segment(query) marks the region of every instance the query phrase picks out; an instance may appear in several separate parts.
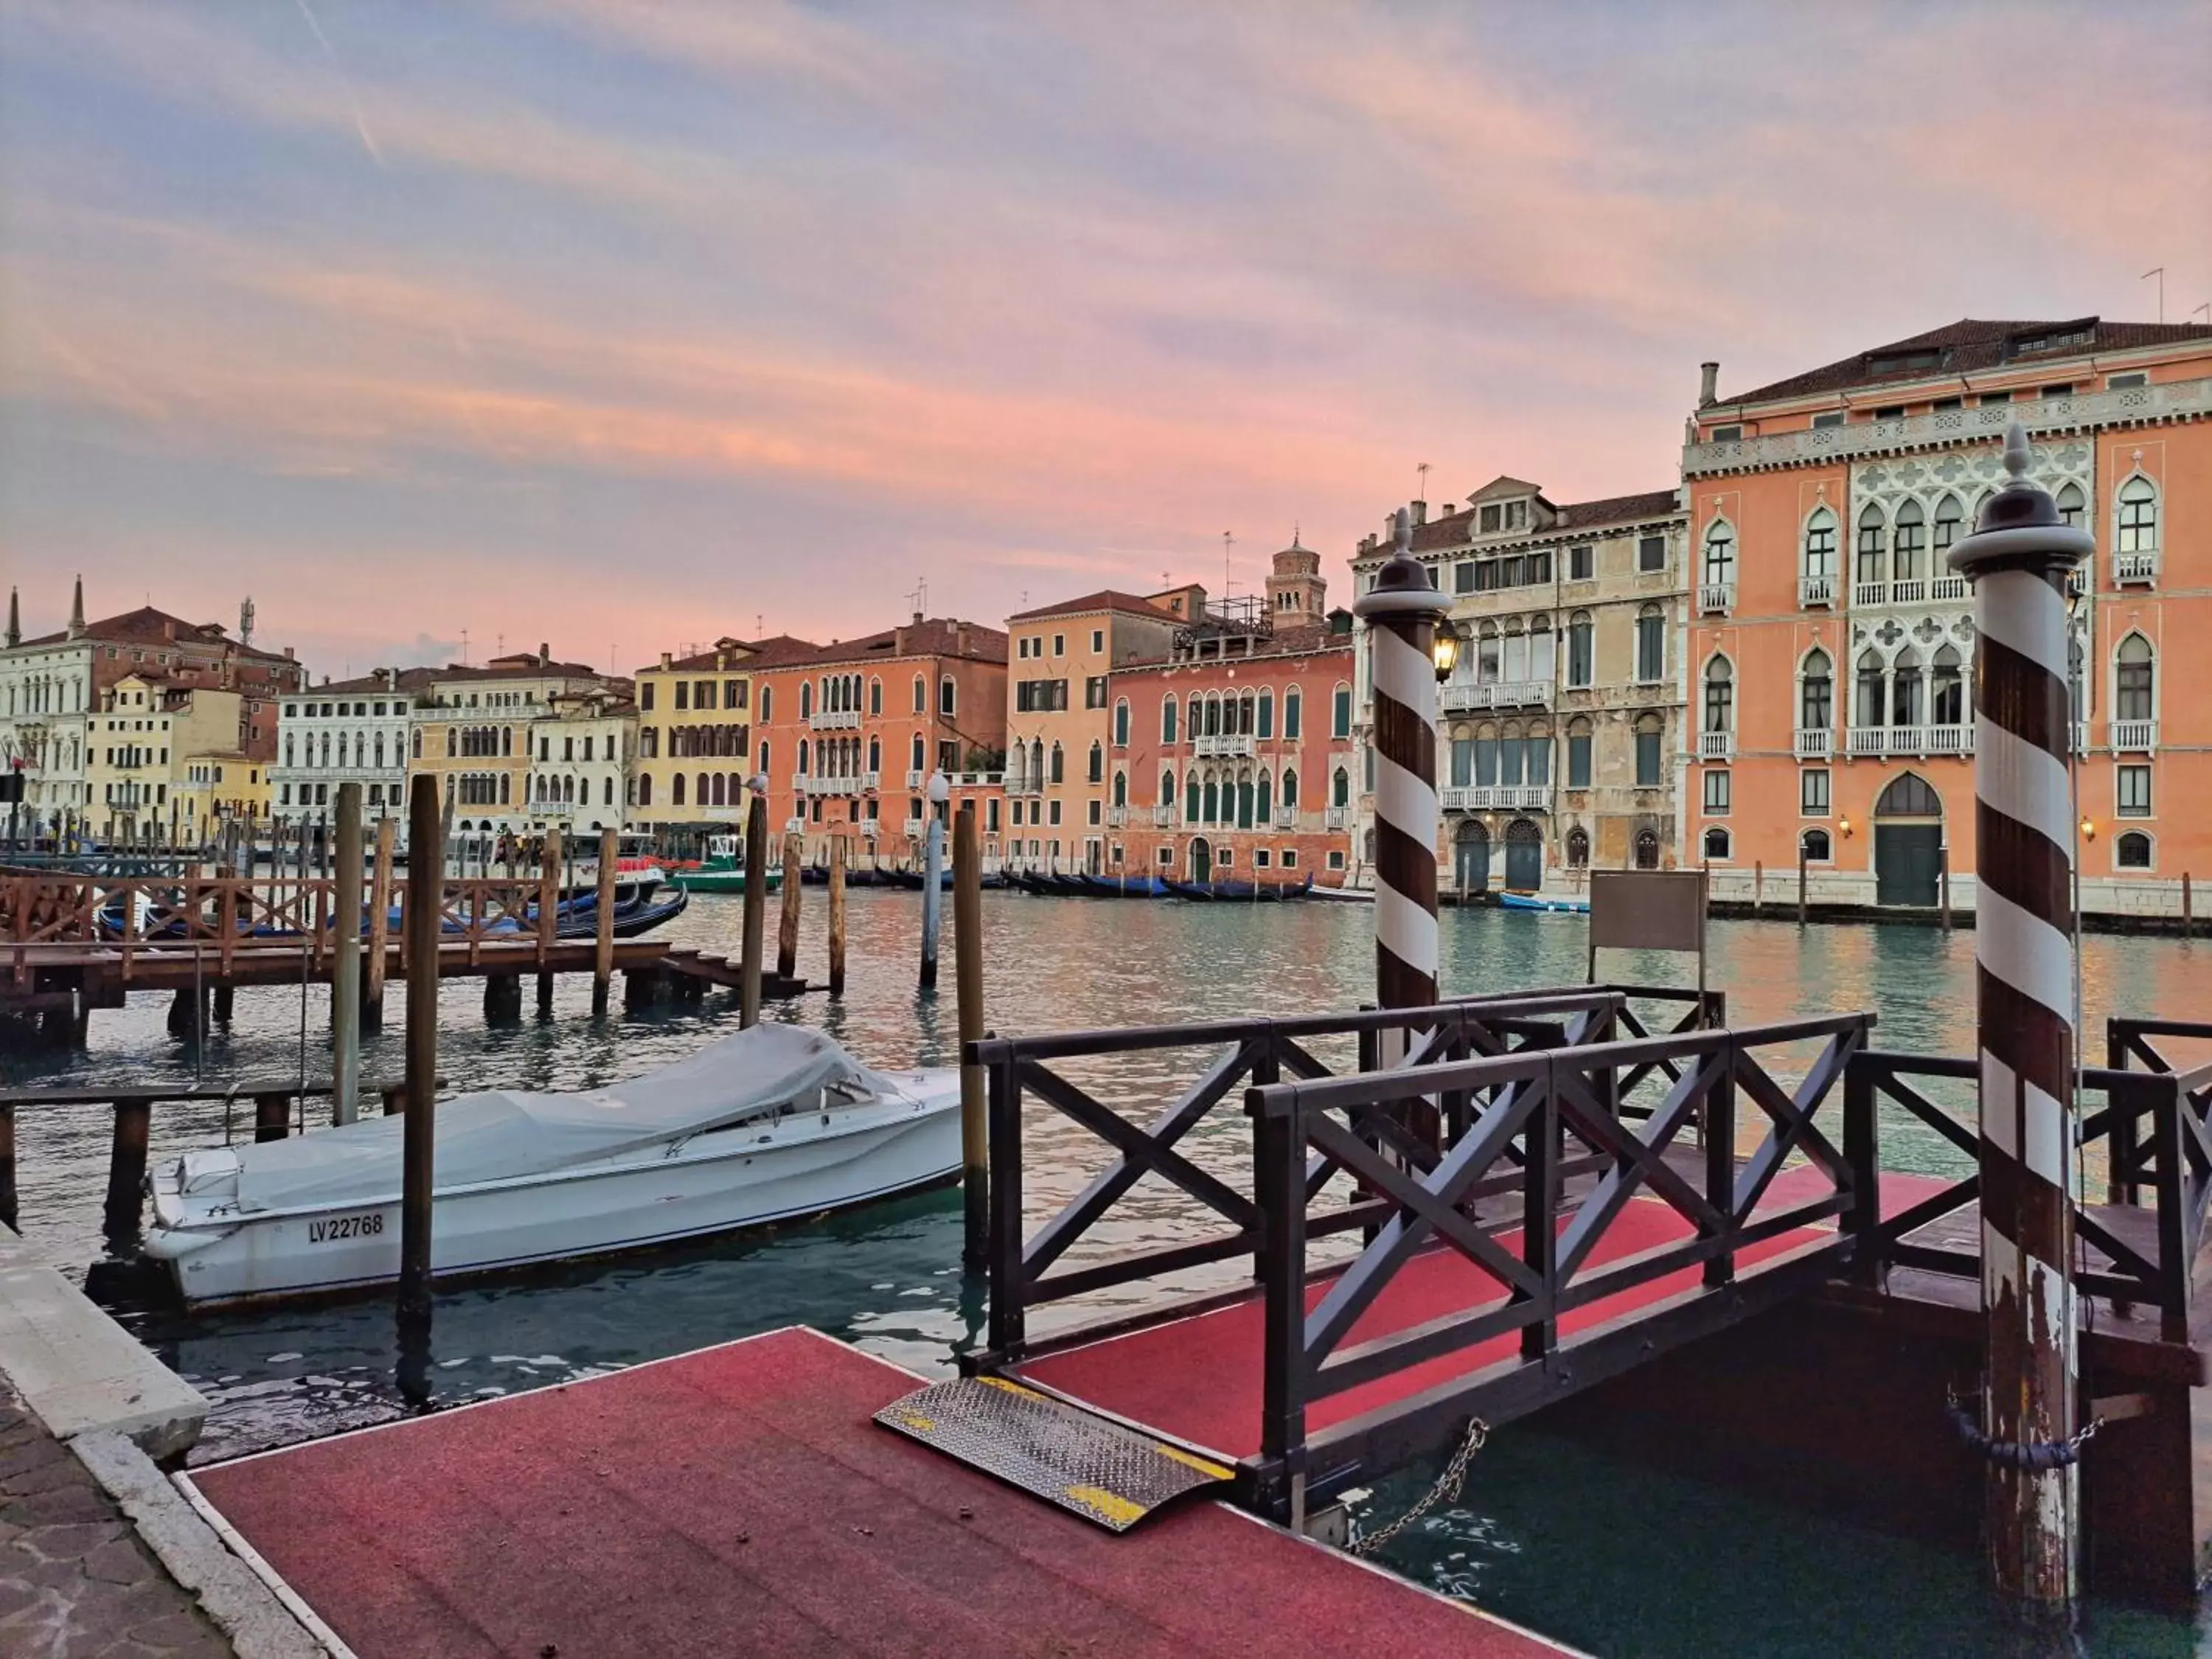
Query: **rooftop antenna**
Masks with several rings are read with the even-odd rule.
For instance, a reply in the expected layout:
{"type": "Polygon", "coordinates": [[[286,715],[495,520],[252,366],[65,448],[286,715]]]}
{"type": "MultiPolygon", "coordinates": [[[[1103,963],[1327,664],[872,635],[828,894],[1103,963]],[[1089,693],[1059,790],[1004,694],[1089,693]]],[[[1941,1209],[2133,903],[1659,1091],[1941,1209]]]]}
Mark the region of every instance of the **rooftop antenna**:
{"type": "Polygon", "coordinates": [[[2212,322],[2212,301],[2208,301],[2194,308],[2189,314],[2192,319],[2200,313],[2204,315],[2209,322],[2212,322]]]}
{"type": "Polygon", "coordinates": [[[504,656],[504,638],[503,632],[495,634],[495,655],[504,656]]]}
{"type": "Polygon", "coordinates": [[[1417,464],[1418,485],[1417,489],[1417,499],[1426,501],[1425,479],[1428,472],[1431,469],[1430,463],[1417,464]]]}
{"type": "Polygon", "coordinates": [[[1224,600],[1228,598],[1233,581],[1231,574],[1231,561],[1233,546],[1233,534],[1225,529],[1222,535],[1224,544],[1224,580],[1223,595],[1224,600]]]}
{"type": "Polygon", "coordinates": [[[461,643],[462,662],[465,666],[469,664],[469,635],[467,629],[464,628],[461,631],[461,643]]]}
{"type": "Polygon", "coordinates": [[[2158,306],[2158,321],[2162,325],[2164,321],[2163,310],[2163,278],[2166,268],[2162,265],[2144,273],[2139,280],[2148,280],[2154,277],[2157,278],[2158,306]]]}

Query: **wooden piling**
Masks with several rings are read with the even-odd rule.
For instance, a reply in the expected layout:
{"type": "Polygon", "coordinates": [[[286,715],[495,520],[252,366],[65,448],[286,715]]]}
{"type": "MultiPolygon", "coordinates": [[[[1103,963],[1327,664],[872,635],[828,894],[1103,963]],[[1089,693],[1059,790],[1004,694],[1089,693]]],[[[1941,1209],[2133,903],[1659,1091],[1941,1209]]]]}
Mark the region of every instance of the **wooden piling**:
{"type": "Polygon", "coordinates": [[[289,1136],[291,1114],[291,1097],[287,1093],[275,1092],[254,1096],[256,1108],[254,1139],[258,1143],[283,1139],[289,1136]]]}
{"type": "Polygon", "coordinates": [[[151,1100],[138,1098],[115,1102],[110,1167],[104,1209],[105,1229],[110,1236],[136,1232],[139,1223],[141,1198],[145,1185],[151,1114],[151,1100]]]}
{"type": "Polygon", "coordinates": [[[749,806],[745,841],[745,883],[743,897],[740,994],[741,1030],[758,1024],[761,1003],[768,843],[767,808],[763,792],[757,791],[749,806]]]}
{"type": "Polygon", "coordinates": [[[547,830],[541,869],[538,927],[538,961],[537,1006],[539,1016],[550,1016],[552,1011],[554,977],[547,964],[550,951],[556,941],[562,862],[562,838],[558,826],[547,830]]]}
{"type": "Polygon", "coordinates": [[[846,837],[831,836],[828,884],[829,940],[828,979],[830,995],[842,996],[846,977],[847,948],[846,888],[846,837]]]}
{"type": "Polygon", "coordinates": [[[361,784],[343,782],[337,790],[333,903],[334,951],[332,964],[331,1015],[333,1044],[331,1118],[335,1125],[356,1121],[359,1084],[363,860],[361,784]]]}
{"type": "Polygon", "coordinates": [[[933,992],[937,984],[942,904],[941,884],[946,828],[940,816],[949,795],[949,787],[942,773],[933,773],[928,781],[926,797],[929,816],[925,830],[923,869],[923,903],[919,985],[921,989],[933,992]]]}
{"type": "Polygon", "coordinates": [[[408,900],[404,919],[412,964],[406,981],[406,1108],[404,1140],[401,1256],[398,1297],[398,1316],[405,1323],[428,1323],[431,1310],[432,1194],[434,1174],[434,1108],[438,1039],[439,933],[443,861],[438,793],[434,778],[419,775],[410,784],[408,900]]]}
{"type": "Polygon", "coordinates": [[[1952,932],[1954,926],[1948,847],[1939,847],[1939,898],[1942,929],[1946,933],[1952,932]]]}
{"type": "Polygon", "coordinates": [[[2193,932],[2193,913],[2191,877],[2189,872],[2184,871],[2181,878],[2182,931],[2184,938],[2191,936],[2193,932]]]}
{"type": "Polygon", "coordinates": [[[216,1023],[227,1024],[233,1020],[234,1007],[234,986],[224,982],[213,988],[212,997],[213,1005],[212,1018],[216,1023]]]}
{"type": "Polygon", "coordinates": [[[1753,910],[1755,920],[1763,914],[1763,860],[1754,860],[1753,910]]]}
{"type": "Polygon", "coordinates": [[[1797,924],[1802,927],[1808,922],[1807,854],[1802,839],[1798,850],[1797,870],[1797,924]]]}
{"type": "Polygon", "coordinates": [[[17,1157],[15,1116],[13,1104],[0,1103],[0,1222],[11,1229],[20,1230],[19,1197],[17,1182],[17,1157]]]}
{"type": "Polygon", "coordinates": [[[801,860],[801,838],[797,831],[787,831],[783,842],[781,906],[778,939],[777,976],[786,982],[795,977],[802,892],[801,860]]]}
{"type": "Polygon", "coordinates": [[[380,1030],[387,962],[388,914],[392,901],[397,821],[388,817],[380,819],[377,827],[374,867],[372,878],[362,1009],[363,1030],[380,1030]]]}
{"type": "Polygon", "coordinates": [[[602,829],[599,847],[596,908],[596,946],[592,1004],[593,1015],[605,1014],[608,1005],[614,956],[614,916],[619,850],[617,831],[611,827],[602,829]]]}
{"type": "Polygon", "coordinates": [[[987,1097],[983,1067],[969,1062],[969,1046],[981,1040],[985,1033],[981,915],[981,873],[980,843],[973,800],[963,800],[956,817],[954,849],[954,921],[956,964],[957,1029],[960,1045],[964,1213],[963,1262],[971,1268],[985,1266],[988,1243],[987,1097]]]}
{"type": "Polygon", "coordinates": [[[397,1085],[386,1085],[381,1091],[384,1114],[387,1115],[400,1115],[405,1110],[406,1085],[403,1082],[397,1085]]]}

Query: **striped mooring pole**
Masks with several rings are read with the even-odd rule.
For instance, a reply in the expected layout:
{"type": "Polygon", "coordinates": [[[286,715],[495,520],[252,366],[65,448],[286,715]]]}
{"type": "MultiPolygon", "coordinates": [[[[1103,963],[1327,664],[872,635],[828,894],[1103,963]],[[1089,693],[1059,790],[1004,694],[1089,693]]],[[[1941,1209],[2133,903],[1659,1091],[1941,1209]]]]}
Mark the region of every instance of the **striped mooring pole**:
{"type": "Polygon", "coordinates": [[[2063,524],[2051,495],[2026,477],[2031,453],[2024,428],[2015,422],[2003,444],[2008,482],[1983,508],[1973,532],[1949,554],[1952,568],[1973,584],[1976,611],[1977,975],[1982,1282],[1986,1328],[1981,1430],[1987,1442],[1986,1546],[1994,1588],[2030,1614],[2071,1615],[2079,1568],[2076,1314],[2069,1189],[2075,1163],[2075,914],[2072,890],[2074,828],[2067,635],[2067,574],[2094,550],[2090,534],[2063,524]]]}
{"type": "Polygon", "coordinates": [[[1374,880],[1378,1006],[1427,1007],[1437,1000],[1437,841],[1439,818],[1436,760],[1437,685],[1432,655],[1435,623],[1449,604],[1411,554],[1411,514],[1401,507],[1395,517],[1394,553],[1356,604],[1354,613],[1368,623],[1376,759],[1374,880]]]}

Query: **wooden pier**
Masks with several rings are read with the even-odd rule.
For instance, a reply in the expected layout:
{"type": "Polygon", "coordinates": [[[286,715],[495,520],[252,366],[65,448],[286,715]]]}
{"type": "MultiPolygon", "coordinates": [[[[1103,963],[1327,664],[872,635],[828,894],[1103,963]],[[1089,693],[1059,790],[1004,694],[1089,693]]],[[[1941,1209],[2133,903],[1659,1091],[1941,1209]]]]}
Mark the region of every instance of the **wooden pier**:
{"type": "Polygon", "coordinates": [[[1470,1659],[1540,1659],[1567,1650],[1215,1502],[1188,1502],[1127,1534],[1112,1534],[875,1425],[872,1416],[926,1381],[810,1330],[789,1329],[637,1368],[198,1470],[184,1484],[265,1574],[360,1659],[473,1659],[490,1655],[836,1656],[1114,1653],[1120,1659],[1176,1659],[1277,1652],[1291,1631],[1302,1654],[1456,1655],[1470,1659]]]}
{"type": "MultiPolygon", "coordinates": [[[[0,874],[0,1032],[33,1020],[45,1041],[82,1044],[92,1011],[123,1006],[130,992],[167,992],[176,999],[171,1027],[181,1037],[204,1031],[211,1015],[192,1000],[211,1000],[215,1020],[223,1018],[239,987],[331,984],[337,974],[337,881],[313,875],[126,874],[112,876],[21,870],[0,874]]],[[[562,975],[591,975],[597,1009],[615,972],[624,975],[624,1008],[635,1010],[667,994],[694,1001],[709,987],[738,988],[741,970],[726,957],[649,938],[619,939],[605,902],[596,937],[560,939],[551,923],[560,889],[551,870],[529,878],[441,878],[437,977],[484,980],[487,1018],[520,1017],[521,975],[537,975],[540,1011],[549,1008],[554,979],[562,975]]],[[[404,928],[389,925],[390,912],[410,903],[410,878],[392,871],[392,838],[381,836],[363,933],[359,981],[368,1024],[379,1020],[386,983],[407,979],[411,965],[404,928]]],[[[763,995],[786,998],[806,992],[805,981],[781,973],[763,975],[763,995]]]]}

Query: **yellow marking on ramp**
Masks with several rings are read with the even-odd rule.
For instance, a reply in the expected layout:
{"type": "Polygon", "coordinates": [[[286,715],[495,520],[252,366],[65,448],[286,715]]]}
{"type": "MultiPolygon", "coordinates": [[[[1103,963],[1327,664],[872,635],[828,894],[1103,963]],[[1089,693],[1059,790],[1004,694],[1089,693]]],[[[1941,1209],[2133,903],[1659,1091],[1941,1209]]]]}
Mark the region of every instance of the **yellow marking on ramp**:
{"type": "Polygon", "coordinates": [[[1233,1479],[1232,1470],[1164,1443],[1154,1442],[1154,1449],[1171,1460],[1218,1480],[1233,1479]]]}
{"type": "Polygon", "coordinates": [[[1079,1485],[1064,1488],[1064,1494],[1071,1502],[1097,1512],[1119,1525],[1126,1527],[1142,1518],[1146,1512],[1143,1506],[1099,1487],[1079,1485]]]}

